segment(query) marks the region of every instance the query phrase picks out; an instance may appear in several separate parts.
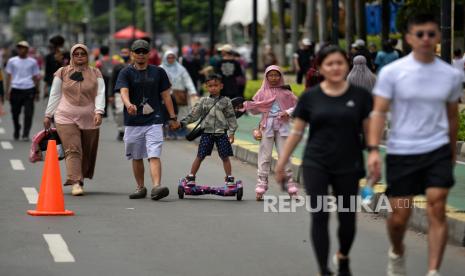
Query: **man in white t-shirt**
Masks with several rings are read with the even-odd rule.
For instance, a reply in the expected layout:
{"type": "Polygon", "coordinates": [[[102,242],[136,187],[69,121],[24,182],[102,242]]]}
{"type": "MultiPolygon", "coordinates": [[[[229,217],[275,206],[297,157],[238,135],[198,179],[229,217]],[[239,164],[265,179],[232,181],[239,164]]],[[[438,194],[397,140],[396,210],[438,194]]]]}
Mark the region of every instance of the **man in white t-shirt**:
{"type": "Polygon", "coordinates": [[[22,108],[24,107],[24,126],[22,136],[23,141],[29,141],[29,134],[32,124],[34,108],[34,99],[39,100],[39,93],[38,86],[40,78],[40,74],[39,67],[35,59],[28,57],[29,44],[25,41],[22,41],[17,44],[18,56],[11,58],[8,62],[5,69],[7,74],[6,83],[7,92],[6,97],[10,102],[14,126],[14,140],[18,140],[20,135],[21,127],[19,120],[22,108]]]}
{"type": "Polygon", "coordinates": [[[390,244],[387,276],[406,275],[405,262],[405,248],[403,241],[413,204],[413,196],[425,193],[427,201],[426,209],[429,222],[428,236],[429,246],[428,276],[440,275],[438,272],[447,240],[446,202],[449,190],[454,185],[453,168],[455,163],[458,122],[458,100],[461,96],[463,74],[435,56],[435,47],[440,40],[439,25],[433,15],[419,15],[409,19],[406,39],[414,51],[409,55],[396,61],[382,69],[374,90],[375,99],[374,108],[371,114],[370,131],[368,139],[368,166],[371,177],[380,178],[381,162],[378,146],[380,142],[385,123],[386,113],[391,112],[391,129],[387,142],[386,170],[387,186],[386,194],[389,198],[393,211],[389,216],[387,222],[390,244]]]}

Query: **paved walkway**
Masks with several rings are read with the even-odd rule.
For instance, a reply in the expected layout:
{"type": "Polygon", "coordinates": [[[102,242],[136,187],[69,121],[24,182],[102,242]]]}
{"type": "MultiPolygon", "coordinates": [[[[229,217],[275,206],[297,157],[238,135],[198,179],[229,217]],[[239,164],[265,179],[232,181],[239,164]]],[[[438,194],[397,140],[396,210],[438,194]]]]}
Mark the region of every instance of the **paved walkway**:
{"type": "MultiPolygon", "coordinates": [[[[465,162],[457,162],[455,169],[456,184],[452,190],[448,199],[448,204],[453,207],[463,211],[465,211],[465,162]]],[[[236,133],[236,138],[242,140],[250,142],[258,145],[259,143],[253,139],[252,134],[252,129],[258,126],[260,116],[252,116],[243,116],[238,120],[239,125],[239,129],[236,133]]],[[[307,133],[304,138],[295,151],[293,157],[301,159],[304,150],[307,133]]],[[[385,179],[382,179],[381,183],[385,183],[385,179]]],[[[382,150],[383,157],[385,153],[384,150],[382,150]]]]}

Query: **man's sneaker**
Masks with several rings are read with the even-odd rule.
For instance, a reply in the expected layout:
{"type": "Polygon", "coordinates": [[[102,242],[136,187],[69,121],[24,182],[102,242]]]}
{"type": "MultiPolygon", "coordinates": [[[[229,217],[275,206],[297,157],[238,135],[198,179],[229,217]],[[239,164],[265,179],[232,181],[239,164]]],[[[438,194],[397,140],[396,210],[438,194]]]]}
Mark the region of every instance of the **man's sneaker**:
{"type": "Polygon", "coordinates": [[[156,186],[158,187],[154,187],[151,192],[151,199],[154,200],[159,200],[169,195],[169,189],[166,187],[156,186]]]}
{"type": "Polygon", "coordinates": [[[141,199],[146,197],[147,193],[147,189],[144,187],[140,188],[137,188],[135,192],[129,195],[129,198],[132,199],[141,199]]]}
{"type": "Polygon", "coordinates": [[[405,252],[404,255],[399,255],[395,254],[392,250],[392,248],[390,248],[388,254],[388,259],[387,276],[404,276],[406,275],[405,262],[405,252]]]}
{"type": "Polygon", "coordinates": [[[349,260],[348,258],[342,259],[337,256],[337,254],[336,253],[333,257],[333,263],[338,267],[338,271],[337,276],[352,276],[349,265],[349,260]]]}
{"type": "Polygon", "coordinates": [[[428,276],[440,276],[439,272],[436,270],[431,270],[425,275],[428,276]]]}
{"type": "Polygon", "coordinates": [[[229,187],[233,187],[236,186],[235,179],[233,176],[226,176],[225,179],[225,185],[229,187]]]}
{"type": "Polygon", "coordinates": [[[30,141],[29,137],[25,136],[20,139],[24,142],[29,142],[30,141]]]}
{"type": "Polygon", "coordinates": [[[186,185],[190,187],[196,186],[196,177],[193,175],[188,175],[185,177],[186,183],[186,185]]]}

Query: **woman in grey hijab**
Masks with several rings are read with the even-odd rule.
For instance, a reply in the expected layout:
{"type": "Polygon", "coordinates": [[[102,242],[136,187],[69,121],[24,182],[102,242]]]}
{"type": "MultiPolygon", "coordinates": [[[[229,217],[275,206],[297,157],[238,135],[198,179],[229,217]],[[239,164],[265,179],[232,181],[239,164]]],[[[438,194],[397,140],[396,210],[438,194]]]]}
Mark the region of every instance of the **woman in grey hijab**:
{"type": "Polygon", "coordinates": [[[359,55],[354,58],[353,63],[353,67],[348,75],[347,79],[349,83],[354,85],[360,87],[364,88],[370,92],[372,92],[374,86],[376,81],[376,76],[369,69],[366,64],[367,62],[364,56],[359,55]]]}

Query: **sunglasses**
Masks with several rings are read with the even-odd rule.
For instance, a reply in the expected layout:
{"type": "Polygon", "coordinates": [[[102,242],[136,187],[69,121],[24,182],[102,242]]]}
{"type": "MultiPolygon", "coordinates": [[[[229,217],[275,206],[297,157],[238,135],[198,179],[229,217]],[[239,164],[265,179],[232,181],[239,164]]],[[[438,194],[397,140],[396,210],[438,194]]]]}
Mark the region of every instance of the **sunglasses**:
{"type": "Polygon", "coordinates": [[[135,54],[142,55],[140,54],[144,55],[148,53],[148,51],[144,49],[138,49],[134,51],[135,54]]]}
{"type": "Polygon", "coordinates": [[[415,36],[420,39],[422,39],[425,35],[429,38],[433,38],[436,37],[437,33],[434,31],[419,31],[415,33],[415,36]]]}
{"type": "Polygon", "coordinates": [[[87,55],[87,53],[83,52],[77,52],[72,54],[74,55],[72,56],[77,57],[86,57],[87,55]]]}

